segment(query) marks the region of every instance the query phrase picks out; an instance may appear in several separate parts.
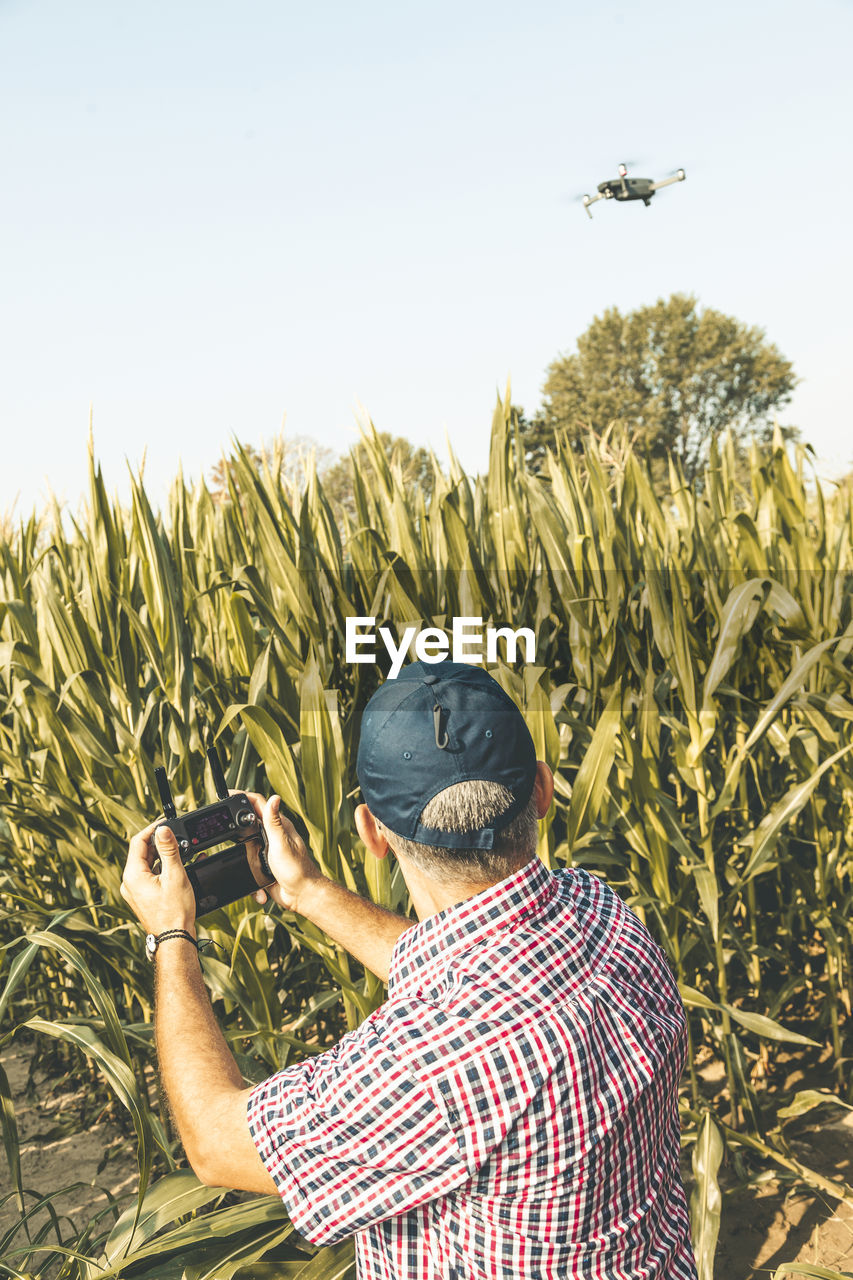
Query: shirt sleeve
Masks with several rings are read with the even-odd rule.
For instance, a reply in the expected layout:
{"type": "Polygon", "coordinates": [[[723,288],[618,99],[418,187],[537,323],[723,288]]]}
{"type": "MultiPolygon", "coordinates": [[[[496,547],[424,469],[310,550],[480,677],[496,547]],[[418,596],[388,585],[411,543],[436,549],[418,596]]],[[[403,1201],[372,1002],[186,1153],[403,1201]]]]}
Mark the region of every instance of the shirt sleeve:
{"type": "Polygon", "coordinates": [[[256,1087],[250,1095],[247,1114],[251,1136],[296,1228],[314,1244],[326,1245],[450,1191],[469,1179],[468,1171],[439,1096],[392,1053],[382,1035],[381,1009],[327,1052],[284,1069],[256,1087]]]}

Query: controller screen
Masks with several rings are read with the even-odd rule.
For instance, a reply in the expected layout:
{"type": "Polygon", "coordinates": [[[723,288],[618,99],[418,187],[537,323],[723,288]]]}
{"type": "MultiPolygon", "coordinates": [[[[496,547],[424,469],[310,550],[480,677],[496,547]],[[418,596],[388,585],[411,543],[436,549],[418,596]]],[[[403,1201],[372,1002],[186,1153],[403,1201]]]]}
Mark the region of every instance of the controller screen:
{"type": "Polygon", "coordinates": [[[230,809],[226,806],[221,806],[207,811],[197,816],[190,816],[184,819],[184,825],[192,843],[199,843],[220,835],[226,835],[234,829],[230,809]]]}

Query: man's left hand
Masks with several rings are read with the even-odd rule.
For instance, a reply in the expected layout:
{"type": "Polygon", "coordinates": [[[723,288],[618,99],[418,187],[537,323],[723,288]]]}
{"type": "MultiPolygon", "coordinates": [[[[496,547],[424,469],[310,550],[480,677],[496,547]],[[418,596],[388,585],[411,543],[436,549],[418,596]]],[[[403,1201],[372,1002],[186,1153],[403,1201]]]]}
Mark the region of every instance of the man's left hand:
{"type": "Polygon", "coordinates": [[[147,932],[157,935],[172,929],[188,930],[195,938],[196,905],[192,887],[182,864],[176,838],[160,818],[131,838],[120,890],[122,895],[147,932]],[[154,873],[154,864],[158,855],[161,863],[159,874],[154,873]]]}

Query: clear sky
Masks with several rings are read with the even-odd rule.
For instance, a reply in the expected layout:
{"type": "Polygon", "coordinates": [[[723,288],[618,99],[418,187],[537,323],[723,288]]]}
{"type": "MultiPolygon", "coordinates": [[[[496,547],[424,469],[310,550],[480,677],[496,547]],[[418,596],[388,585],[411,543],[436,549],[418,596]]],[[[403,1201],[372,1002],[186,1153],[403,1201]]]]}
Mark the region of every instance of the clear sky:
{"type": "Polygon", "coordinates": [[[849,365],[852,338],[850,253],[853,6],[846,0],[720,0],[718,4],[436,0],[429,4],[269,0],[146,0],[0,0],[0,416],[4,446],[0,509],[30,510],[51,487],[74,508],[84,484],[89,403],[93,403],[96,450],[110,488],[125,491],[126,462],[137,466],[147,449],[146,482],[159,503],[181,460],[190,477],[210,469],[233,434],[255,444],[285,428],[341,451],[352,443],[359,404],[380,427],[444,451],[445,431],[468,469],[484,467],[494,394],[511,376],[514,402],[535,410],[546,368],[608,305],[628,309],[681,290],[766,331],[803,379],[784,421],[797,422],[829,471],[853,467],[849,365]],[[660,193],[651,207],[597,203],[592,222],[573,198],[611,175],[623,159],[637,175],[658,177],[682,165],[688,180],[660,193]]]}

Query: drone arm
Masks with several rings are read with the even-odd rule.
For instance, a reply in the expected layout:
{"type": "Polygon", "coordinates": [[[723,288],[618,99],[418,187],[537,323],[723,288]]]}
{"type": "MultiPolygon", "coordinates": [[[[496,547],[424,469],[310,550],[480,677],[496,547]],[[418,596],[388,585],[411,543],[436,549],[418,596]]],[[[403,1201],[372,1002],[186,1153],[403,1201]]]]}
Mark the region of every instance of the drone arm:
{"type": "Polygon", "coordinates": [[[584,195],[583,200],[583,204],[590,219],[593,218],[589,208],[590,205],[603,198],[603,194],[599,193],[596,195],[591,197],[588,195],[584,195]]]}
{"type": "Polygon", "coordinates": [[[651,191],[655,191],[661,188],[684,180],[686,176],[684,169],[679,169],[676,174],[668,178],[655,183],[651,184],[651,191]]]}

